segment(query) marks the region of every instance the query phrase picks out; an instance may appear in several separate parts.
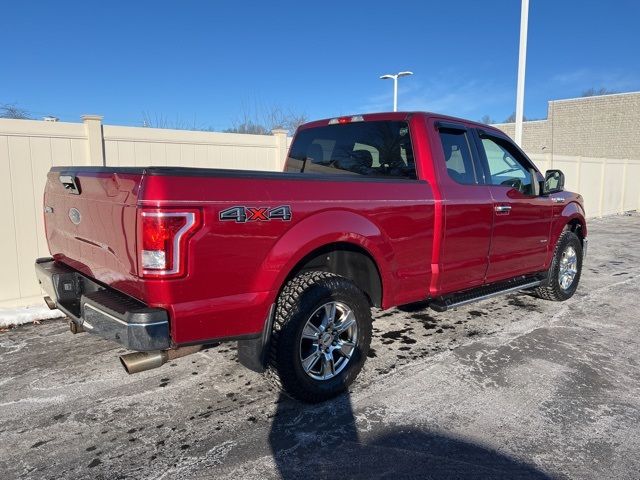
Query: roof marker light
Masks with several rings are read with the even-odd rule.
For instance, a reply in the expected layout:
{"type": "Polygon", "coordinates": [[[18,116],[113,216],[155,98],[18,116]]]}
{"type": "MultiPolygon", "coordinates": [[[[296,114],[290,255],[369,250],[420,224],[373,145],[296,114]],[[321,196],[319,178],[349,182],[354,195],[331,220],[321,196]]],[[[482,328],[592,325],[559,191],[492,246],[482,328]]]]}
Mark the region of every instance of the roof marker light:
{"type": "Polygon", "coordinates": [[[349,116],[334,118],[329,120],[328,124],[330,125],[341,124],[345,124],[353,122],[357,122],[364,121],[364,120],[363,116],[359,115],[355,116],[353,116],[349,117],[349,116]]]}

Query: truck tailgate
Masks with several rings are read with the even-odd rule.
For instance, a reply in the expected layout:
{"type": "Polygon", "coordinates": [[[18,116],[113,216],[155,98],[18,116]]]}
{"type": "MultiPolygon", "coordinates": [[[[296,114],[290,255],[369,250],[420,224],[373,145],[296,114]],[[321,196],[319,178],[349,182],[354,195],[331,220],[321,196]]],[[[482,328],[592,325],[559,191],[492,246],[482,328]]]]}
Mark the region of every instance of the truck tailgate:
{"type": "Polygon", "coordinates": [[[117,172],[98,168],[94,169],[66,167],[56,167],[49,172],[44,195],[45,229],[50,252],[58,260],[101,282],[137,298],[141,298],[142,293],[137,274],[136,247],[136,206],[143,177],[142,171],[123,169],[117,172]]]}

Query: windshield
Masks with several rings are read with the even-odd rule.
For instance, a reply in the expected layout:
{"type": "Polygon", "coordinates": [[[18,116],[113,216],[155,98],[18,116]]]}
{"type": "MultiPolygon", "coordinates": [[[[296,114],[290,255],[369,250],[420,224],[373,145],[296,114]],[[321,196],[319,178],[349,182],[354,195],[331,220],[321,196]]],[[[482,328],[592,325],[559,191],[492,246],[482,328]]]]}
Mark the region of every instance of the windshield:
{"type": "Polygon", "coordinates": [[[285,172],[317,174],[334,174],[359,175],[375,177],[417,178],[408,124],[402,121],[373,121],[331,125],[301,130],[294,139],[286,165],[285,172]]]}

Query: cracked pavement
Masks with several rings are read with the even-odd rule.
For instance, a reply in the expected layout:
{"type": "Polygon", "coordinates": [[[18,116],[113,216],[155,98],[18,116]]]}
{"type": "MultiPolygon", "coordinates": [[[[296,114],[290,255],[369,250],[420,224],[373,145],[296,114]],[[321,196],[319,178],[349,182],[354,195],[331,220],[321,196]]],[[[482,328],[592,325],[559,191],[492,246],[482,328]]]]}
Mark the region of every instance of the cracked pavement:
{"type": "Polygon", "coordinates": [[[82,478],[326,478],[336,475],[347,478],[637,478],[640,469],[640,358],[637,297],[639,293],[640,255],[635,245],[640,232],[640,216],[633,214],[589,221],[589,251],[577,295],[563,303],[547,302],[519,292],[442,313],[414,306],[412,311],[393,310],[376,314],[371,354],[360,376],[347,395],[320,405],[303,405],[281,396],[259,375],[242,368],[235,360],[235,344],[224,344],[170,363],[161,368],[129,376],[120,367],[117,356],[125,351],[107,341],[85,334],[73,336],[63,321],[47,321],[39,325],[22,326],[0,334],[0,478],[82,478]]]}

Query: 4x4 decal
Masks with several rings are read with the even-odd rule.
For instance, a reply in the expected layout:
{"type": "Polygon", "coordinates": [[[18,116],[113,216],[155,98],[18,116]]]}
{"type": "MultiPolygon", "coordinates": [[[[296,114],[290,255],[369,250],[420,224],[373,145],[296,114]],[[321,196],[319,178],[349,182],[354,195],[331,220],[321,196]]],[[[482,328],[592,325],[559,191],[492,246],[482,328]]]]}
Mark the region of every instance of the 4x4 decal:
{"type": "Polygon", "coordinates": [[[273,220],[290,221],[292,216],[291,210],[290,206],[284,205],[285,206],[271,207],[256,207],[236,206],[220,211],[219,216],[220,221],[233,221],[240,223],[259,221],[269,221],[273,220]]]}

